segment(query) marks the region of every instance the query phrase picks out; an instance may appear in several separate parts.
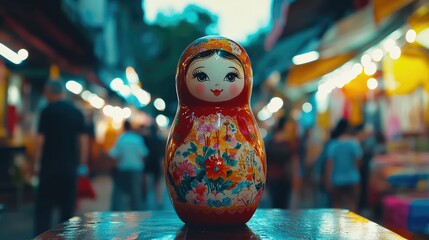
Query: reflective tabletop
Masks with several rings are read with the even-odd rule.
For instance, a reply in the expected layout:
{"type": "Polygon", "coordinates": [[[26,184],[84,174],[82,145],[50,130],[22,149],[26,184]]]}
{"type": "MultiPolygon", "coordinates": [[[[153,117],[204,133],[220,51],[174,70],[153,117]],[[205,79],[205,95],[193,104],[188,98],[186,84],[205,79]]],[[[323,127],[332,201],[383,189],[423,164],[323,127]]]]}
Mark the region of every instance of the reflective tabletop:
{"type": "Polygon", "coordinates": [[[339,209],[319,209],[297,210],[292,211],[275,209],[258,209],[246,225],[231,227],[206,227],[185,225],[177,216],[174,211],[119,212],[95,212],[87,213],[80,217],[74,217],[34,238],[36,239],[222,239],[328,239],[404,239],[399,235],[361,216],[347,210],[339,209]]]}

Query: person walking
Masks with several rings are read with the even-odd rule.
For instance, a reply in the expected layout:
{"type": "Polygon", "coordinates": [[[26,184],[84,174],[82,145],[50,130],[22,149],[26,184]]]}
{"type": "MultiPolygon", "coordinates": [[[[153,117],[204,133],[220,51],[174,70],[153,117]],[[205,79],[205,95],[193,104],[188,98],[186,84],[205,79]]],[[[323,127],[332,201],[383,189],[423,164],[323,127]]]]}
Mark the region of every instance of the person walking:
{"type": "Polygon", "coordinates": [[[317,208],[330,208],[332,203],[331,198],[330,200],[331,195],[326,187],[328,186],[327,181],[329,178],[327,174],[328,150],[331,144],[336,141],[336,140],[341,134],[345,132],[348,127],[348,121],[344,119],[340,119],[337,123],[335,127],[330,131],[329,139],[326,140],[319,155],[316,160],[314,165],[313,172],[312,176],[315,187],[316,185],[315,201],[314,206],[317,208]]]}
{"type": "Polygon", "coordinates": [[[36,196],[34,224],[34,234],[38,235],[52,227],[52,219],[54,207],[59,207],[60,212],[59,221],[63,222],[74,216],[76,202],[78,171],[79,164],[81,170],[86,168],[88,140],[83,113],[75,106],[70,102],[65,100],[65,96],[63,84],[58,80],[54,81],[48,81],[44,90],[44,94],[49,104],[41,111],[35,145],[35,173],[38,174],[39,182],[36,196]]]}
{"type": "Polygon", "coordinates": [[[144,196],[148,201],[152,200],[148,198],[150,189],[155,189],[155,208],[159,210],[163,208],[163,193],[164,193],[162,177],[163,172],[162,167],[165,148],[165,142],[158,136],[157,131],[157,126],[153,124],[149,126],[142,125],[140,128],[141,134],[143,138],[149,149],[149,153],[147,157],[146,166],[144,170],[144,178],[143,182],[144,196]],[[149,185],[150,182],[153,185],[149,185]]]}
{"type": "Polygon", "coordinates": [[[121,211],[125,210],[124,196],[129,196],[130,200],[130,210],[143,210],[142,183],[142,177],[145,164],[143,159],[148,155],[149,151],[142,137],[138,133],[133,130],[130,122],[126,120],[124,123],[124,132],[120,135],[112,148],[109,152],[109,156],[115,160],[116,164],[115,170],[113,176],[113,188],[111,206],[111,211],[121,211]]]}
{"type": "Polygon", "coordinates": [[[293,194],[297,195],[300,187],[299,160],[296,151],[296,140],[292,137],[288,136],[287,134],[292,132],[285,116],[284,116],[279,119],[277,124],[273,129],[272,135],[266,140],[265,146],[267,162],[267,188],[271,203],[271,207],[274,208],[286,209],[291,207],[291,199],[298,196],[292,196],[293,194]]]}
{"type": "Polygon", "coordinates": [[[332,208],[343,208],[348,209],[351,211],[357,212],[358,208],[359,195],[360,191],[360,174],[359,169],[361,164],[362,150],[358,141],[353,135],[352,130],[346,120],[341,120],[343,126],[339,134],[338,138],[333,140],[330,144],[327,151],[328,159],[326,166],[327,170],[327,189],[331,194],[332,208]]]}

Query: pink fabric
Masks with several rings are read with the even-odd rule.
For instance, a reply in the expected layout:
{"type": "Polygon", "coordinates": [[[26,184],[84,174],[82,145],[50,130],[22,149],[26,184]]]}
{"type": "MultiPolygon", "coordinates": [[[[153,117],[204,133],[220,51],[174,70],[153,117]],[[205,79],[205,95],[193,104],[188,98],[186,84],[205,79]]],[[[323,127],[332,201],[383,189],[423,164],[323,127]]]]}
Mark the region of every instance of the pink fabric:
{"type": "Polygon", "coordinates": [[[396,228],[407,229],[407,224],[409,213],[409,207],[413,199],[405,197],[396,195],[389,195],[383,198],[383,212],[384,212],[383,216],[385,225],[388,225],[396,228]]]}

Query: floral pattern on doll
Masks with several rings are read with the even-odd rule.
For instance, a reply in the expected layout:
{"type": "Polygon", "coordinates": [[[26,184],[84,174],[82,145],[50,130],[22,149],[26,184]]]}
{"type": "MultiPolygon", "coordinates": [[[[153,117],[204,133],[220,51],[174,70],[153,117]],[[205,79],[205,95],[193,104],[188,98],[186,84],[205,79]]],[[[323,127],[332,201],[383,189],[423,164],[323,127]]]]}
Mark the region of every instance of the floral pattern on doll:
{"type": "Polygon", "coordinates": [[[231,48],[233,53],[237,55],[241,55],[242,51],[241,50],[235,43],[231,42],[230,45],[231,48]]]}
{"type": "Polygon", "coordinates": [[[184,54],[184,59],[190,59],[197,54],[208,50],[215,49],[221,49],[226,51],[237,55],[240,60],[242,64],[246,66],[250,64],[250,61],[245,52],[238,44],[231,41],[232,40],[225,39],[221,37],[217,38],[216,37],[212,38],[207,37],[205,38],[201,38],[195,41],[187,50],[184,54]]]}
{"type": "Polygon", "coordinates": [[[177,149],[167,173],[169,182],[174,189],[174,196],[179,202],[202,206],[206,206],[217,208],[232,206],[246,206],[258,202],[262,196],[264,185],[264,172],[260,158],[247,142],[243,136],[237,129],[237,122],[234,117],[213,114],[195,119],[192,129],[182,145],[177,149]]]}

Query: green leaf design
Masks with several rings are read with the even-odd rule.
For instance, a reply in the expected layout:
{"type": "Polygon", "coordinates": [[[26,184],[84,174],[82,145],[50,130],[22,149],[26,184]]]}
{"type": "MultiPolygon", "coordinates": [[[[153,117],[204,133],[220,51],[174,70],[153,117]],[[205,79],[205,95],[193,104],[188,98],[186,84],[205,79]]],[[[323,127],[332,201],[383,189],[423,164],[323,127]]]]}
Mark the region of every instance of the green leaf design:
{"type": "Polygon", "coordinates": [[[191,142],[190,145],[190,149],[188,149],[190,152],[195,153],[199,150],[198,149],[197,145],[193,142],[191,142]]]}
{"type": "Polygon", "coordinates": [[[220,192],[224,191],[225,190],[233,185],[233,181],[229,180],[224,182],[218,187],[217,191],[220,192]]]}
{"type": "Polygon", "coordinates": [[[169,171],[167,174],[169,182],[174,188],[177,196],[178,197],[178,201],[182,202],[186,202],[186,192],[184,192],[181,186],[175,186],[172,174],[169,171]]]}
{"type": "Polygon", "coordinates": [[[259,182],[259,183],[255,185],[255,187],[257,191],[265,186],[264,185],[262,182],[259,182]]]}
{"type": "Polygon", "coordinates": [[[186,194],[191,190],[192,190],[191,182],[196,178],[194,177],[190,177],[189,175],[185,175],[181,182],[179,187],[176,188],[176,191],[178,194],[179,201],[186,202],[187,202],[186,198],[186,194]]]}
{"type": "Polygon", "coordinates": [[[217,152],[213,149],[211,148],[208,148],[205,154],[204,158],[207,159],[212,155],[213,155],[217,152]]]}
{"type": "Polygon", "coordinates": [[[235,149],[240,149],[242,145],[238,142],[237,141],[237,146],[236,144],[235,149]]]}
{"type": "Polygon", "coordinates": [[[202,182],[203,179],[206,175],[206,171],[204,170],[199,170],[197,173],[196,179],[200,182],[202,182]]]}
{"type": "Polygon", "coordinates": [[[189,151],[184,151],[186,152],[182,153],[182,155],[185,159],[186,158],[191,154],[189,151]]]}
{"type": "Polygon", "coordinates": [[[230,165],[231,166],[236,166],[238,162],[238,161],[235,160],[229,157],[225,151],[222,155],[222,158],[225,160],[226,164],[230,165]]]}
{"type": "Polygon", "coordinates": [[[185,186],[181,184],[181,185],[175,188],[176,190],[176,191],[178,198],[179,201],[182,202],[186,203],[187,202],[186,197],[187,190],[186,186],[185,186]]]}
{"type": "Polygon", "coordinates": [[[198,166],[203,169],[205,170],[205,166],[204,161],[205,163],[206,158],[202,157],[204,156],[199,155],[195,158],[197,159],[195,160],[198,166]]]}

